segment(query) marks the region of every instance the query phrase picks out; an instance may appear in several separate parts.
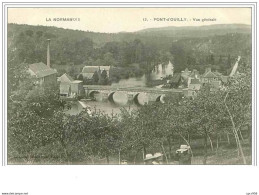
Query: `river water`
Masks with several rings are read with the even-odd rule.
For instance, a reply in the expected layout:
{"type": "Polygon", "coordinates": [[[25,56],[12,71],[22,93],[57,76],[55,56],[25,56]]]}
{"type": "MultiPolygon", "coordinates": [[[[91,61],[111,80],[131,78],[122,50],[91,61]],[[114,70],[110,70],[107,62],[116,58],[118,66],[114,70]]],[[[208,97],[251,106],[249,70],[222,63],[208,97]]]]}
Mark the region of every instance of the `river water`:
{"type": "Polygon", "coordinates": [[[122,108],[129,110],[127,111],[132,111],[133,109],[137,109],[138,107],[138,106],[133,104],[131,105],[122,106],[120,105],[116,105],[110,102],[103,102],[91,101],[87,101],[86,105],[90,107],[91,112],[98,111],[103,112],[110,115],[115,114],[120,114],[122,108]]]}

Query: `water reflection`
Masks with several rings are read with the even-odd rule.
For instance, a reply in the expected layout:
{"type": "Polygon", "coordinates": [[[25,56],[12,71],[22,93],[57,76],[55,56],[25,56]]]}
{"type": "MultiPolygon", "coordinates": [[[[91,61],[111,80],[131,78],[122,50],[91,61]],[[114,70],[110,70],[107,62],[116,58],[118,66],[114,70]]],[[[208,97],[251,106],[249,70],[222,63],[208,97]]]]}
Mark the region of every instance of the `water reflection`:
{"type": "Polygon", "coordinates": [[[94,112],[96,109],[96,111],[100,111],[110,115],[113,114],[120,114],[121,110],[121,108],[124,108],[130,111],[131,111],[138,108],[138,106],[133,104],[131,105],[127,105],[121,106],[123,105],[117,105],[113,103],[109,102],[102,102],[92,101],[88,101],[86,102],[87,106],[89,106],[91,111],[94,112]]]}

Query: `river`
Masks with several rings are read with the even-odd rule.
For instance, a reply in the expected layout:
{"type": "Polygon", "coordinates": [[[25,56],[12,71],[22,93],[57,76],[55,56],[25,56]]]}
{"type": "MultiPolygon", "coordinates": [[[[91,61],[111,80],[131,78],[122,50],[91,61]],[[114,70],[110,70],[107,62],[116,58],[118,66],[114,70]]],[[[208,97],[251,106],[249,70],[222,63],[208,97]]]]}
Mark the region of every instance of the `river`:
{"type": "Polygon", "coordinates": [[[137,105],[131,104],[133,105],[122,106],[116,105],[110,102],[103,102],[91,101],[87,101],[87,106],[89,106],[92,113],[93,112],[96,110],[96,111],[100,111],[110,115],[115,114],[120,114],[122,108],[124,108],[130,111],[131,111],[138,108],[137,105]]]}

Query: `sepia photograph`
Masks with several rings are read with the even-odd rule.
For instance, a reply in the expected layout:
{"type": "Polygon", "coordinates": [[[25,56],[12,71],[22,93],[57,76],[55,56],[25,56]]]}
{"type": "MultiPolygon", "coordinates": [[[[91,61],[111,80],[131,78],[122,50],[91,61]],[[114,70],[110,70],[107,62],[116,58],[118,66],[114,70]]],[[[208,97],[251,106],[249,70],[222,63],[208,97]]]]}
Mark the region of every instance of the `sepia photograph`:
{"type": "Polygon", "coordinates": [[[253,128],[252,118],[253,100],[252,77],[253,73],[252,42],[253,33],[252,8],[243,6],[229,7],[74,7],[31,7],[8,7],[6,15],[7,90],[6,137],[7,165],[166,165],[170,166],[193,165],[253,165],[253,128]]]}

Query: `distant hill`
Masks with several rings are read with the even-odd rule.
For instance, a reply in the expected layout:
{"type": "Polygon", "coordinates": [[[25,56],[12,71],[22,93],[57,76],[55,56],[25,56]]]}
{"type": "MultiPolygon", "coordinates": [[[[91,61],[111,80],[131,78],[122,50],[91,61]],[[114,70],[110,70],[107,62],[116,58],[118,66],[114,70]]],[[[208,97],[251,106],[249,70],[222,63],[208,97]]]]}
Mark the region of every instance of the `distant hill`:
{"type": "Polygon", "coordinates": [[[65,37],[70,37],[71,39],[75,39],[78,37],[85,38],[89,38],[93,40],[94,44],[95,47],[99,47],[103,45],[108,42],[125,40],[126,41],[134,40],[136,37],[136,35],[132,33],[103,33],[86,31],[76,30],[67,29],[48,26],[40,26],[29,25],[19,24],[15,24],[11,23],[13,24],[8,24],[8,36],[17,35],[21,33],[22,32],[28,31],[30,30],[36,33],[39,32],[43,32],[44,36],[44,37],[48,38],[53,39],[60,37],[60,36],[65,37]]]}
{"type": "Polygon", "coordinates": [[[197,26],[193,26],[179,27],[173,26],[157,28],[150,28],[142,30],[135,32],[137,34],[152,36],[163,36],[179,38],[188,37],[204,37],[218,35],[222,35],[232,33],[243,33],[247,34],[251,33],[251,27],[250,25],[240,24],[219,24],[215,25],[197,26]]]}
{"type": "Polygon", "coordinates": [[[135,32],[149,32],[156,31],[179,30],[209,30],[226,29],[224,30],[233,29],[251,29],[251,27],[250,25],[242,24],[214,24],[216,25],[211,25],[193,26],[180,26],[182,27],[174,26],[161,27],[155,28],[148,28],[141,30],[135,32]]]}
{"type": "Polygon", "coordinates": [[[151,69],[153,64],[157,64],[160,62],[167,62],[170,58],[179,71],[186,67],[203,70],[205,65],[209,64],[217,66],[218,70],[226,70],[225,64],[231,64],[227,61],[233,61],[239,55],[249,58],[251,54],[251,26],[242,24],[224,24],[193,27],[192,26],[180,27],[171,26],[167,27],[146,29],[135,32],[103,33],[75,30],[46,26],[38,26],[14,24],[8,24],[8,45],[9,53],[12,51],[18,57],[20,62],[34,63],[46,61],[46,39],[51,39],[51,59],[53,64],[73,66],[73,64],[78,65],[86,64],[89,65],[112,65],[122,67],[129,67],[133,64],[138,64],[142,70],[151,69]]]}
{"type": "Polygon", "coordinates": [[[240,34],[251,34],[251,26],[242,24],[222,24],[216,25],[198,26],[192,27],[194,26],[178,27],[173,26],[158,28],[149,28],[142,30],[134,32],[107,33],[102,33],[86,31],[74,30],[54,27],[46,26],[20,25],[22,24],[8,24],[8,37],[9,43],[12,39],[12,37],[17,37],[21,33],[27,31],[32,31],[35,33],[42,33],[47,40],[49,38],[55,40],[60,39],[60,37],[69,37],[69,40],[76,40],[80,39],[89,38],[93,41],[94,48],[102,47],[105,43],[110,42],[121,42],[125,41],[127,42],[132,41],[135,39],[140,39],[143,43],[160,48],[158,49],[167,50],[171,47],[172,42],[176,41],[180,39],[191,38],[196,38],[213,36],[218,35],[223,35],[235,33],[240,34]]]}
{"type": "MultiPolygon", "coordinates": [[[[244,33],[248,34],[251,33],[251,26],[243,24],[224,24],[201,26],[192,26],[180,27],[172,26],[157,28],[149,28],[134,32],[105,33],[75,30],[59,28],[56,27],[42,26],[22,25],[18,24],[8,24],[8,32],[18,34],[21,32],[26,30],[41,31],[45,32],[46,36],[49,36],[49,38],[55,38],[55,36],[59,34],[64,34],[61,36],[69,36],[74,35],[72,36],[86,37],[92,39],[96,46],[98,47],[103,44],[108,42],[117,41],[131,41],[138,38],[144,41],[146,36],[165,37],[177,39],[181,38],[204,37],[218,35],[222,35],[232,33],[244,33]]],[[[165,38],[166,40],[165,42],[169,40],[165,38]]]]}

